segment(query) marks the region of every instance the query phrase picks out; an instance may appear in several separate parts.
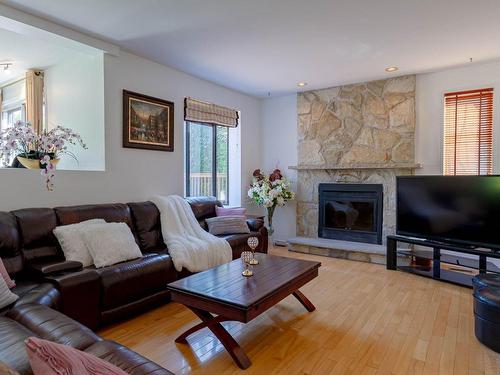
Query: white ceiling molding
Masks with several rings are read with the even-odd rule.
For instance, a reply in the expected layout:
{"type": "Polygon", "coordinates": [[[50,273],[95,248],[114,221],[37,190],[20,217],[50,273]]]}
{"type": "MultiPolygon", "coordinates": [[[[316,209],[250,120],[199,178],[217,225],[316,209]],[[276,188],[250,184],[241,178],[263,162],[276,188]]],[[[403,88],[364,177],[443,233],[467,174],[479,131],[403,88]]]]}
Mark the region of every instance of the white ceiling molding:
{"type": "Polygon", "coordinates": [[[120,52],[120,48],[115,45],[84,34],[44,19],[24,12],[2,4],[0,4],[0,28],[15,32],[23,35],[30,36],[52,41],[56,38],[60,44],[64,40],[69,41],[65,47],[74,48],[74,41],[95,49],[101,50],[111,55],[118,56],[120,52]]]}

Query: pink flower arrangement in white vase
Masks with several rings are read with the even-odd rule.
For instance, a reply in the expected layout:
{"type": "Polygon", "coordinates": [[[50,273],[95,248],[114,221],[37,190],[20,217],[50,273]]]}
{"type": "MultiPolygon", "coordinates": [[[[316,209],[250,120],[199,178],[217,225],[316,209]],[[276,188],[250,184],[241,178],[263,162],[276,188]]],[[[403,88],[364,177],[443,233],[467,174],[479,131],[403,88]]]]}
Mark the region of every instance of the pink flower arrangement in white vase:
{"type": "Polygon", "coordinates": [[[0,132],[0,158],[4,166],[9,167],[14,155],[20,164],[29,169],[42,169],[41,173],[45,180],[46,187],[48,191],[53,191],[56,166],[60,158],[64,155],[68,155],[77,160],[76,156],[68,150],[67,144],[79,145],[84,149],[88,149],[80,135],[71,129],[58,126],[49,131],[45,131],[41,134],[36,134],[30,123],[18,121],[12,126],[5,129],[0,132]]]}

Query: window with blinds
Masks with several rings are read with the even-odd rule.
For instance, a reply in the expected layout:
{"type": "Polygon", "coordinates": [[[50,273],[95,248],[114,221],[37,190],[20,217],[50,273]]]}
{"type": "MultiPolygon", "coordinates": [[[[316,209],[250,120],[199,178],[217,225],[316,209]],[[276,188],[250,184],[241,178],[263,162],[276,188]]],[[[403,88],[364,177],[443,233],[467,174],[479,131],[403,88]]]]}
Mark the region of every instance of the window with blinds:
{"type": "Polygon", "coordinates": [[[445,94],[444,101],[444,146],[443,169],[445,175],[485,175],[492,174],[493,161],[493,88],[482,89],[450,93],[445,94]]]}

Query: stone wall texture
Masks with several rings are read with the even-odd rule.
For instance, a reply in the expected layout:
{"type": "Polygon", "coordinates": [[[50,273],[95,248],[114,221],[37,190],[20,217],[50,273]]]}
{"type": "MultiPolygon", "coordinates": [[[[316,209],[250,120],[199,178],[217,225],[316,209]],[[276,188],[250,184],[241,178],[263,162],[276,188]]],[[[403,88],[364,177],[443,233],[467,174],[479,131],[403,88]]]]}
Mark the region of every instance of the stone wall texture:
{"type": "Polygon", "coordinates": [[[415,105],[415,93],[416,77],[413,75],[396,78],[299,93],[297,99],[298,123],[298,154],[299,166],[330,166],[343,167],[374,163],[402,163],[414,161],[415,105]]]}
{"type": "Polygon", "coordinates": [[[365,183],[382,184],[384,189],[383,238],[395,232],[396,219],[395,212],[395,176],[412,174],[413,170],[405,168],[383,168],[414,163],[415,105],[415,75],[300,93],[297,100],[298,122],[298,167],[311,167],[311,169],[299,169],[297,179],[297,236],[318,237],[318,183],[365,183]],[[381,166],[374,169],[362,168],[371,165],[381,166]]]}

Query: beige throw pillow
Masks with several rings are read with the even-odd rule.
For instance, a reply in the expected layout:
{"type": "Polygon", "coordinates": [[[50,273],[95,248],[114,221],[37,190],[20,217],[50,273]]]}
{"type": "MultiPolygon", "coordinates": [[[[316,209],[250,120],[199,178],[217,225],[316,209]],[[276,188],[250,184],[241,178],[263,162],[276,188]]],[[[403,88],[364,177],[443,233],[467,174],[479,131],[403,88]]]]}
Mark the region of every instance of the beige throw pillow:
{"type": "Polygon", "coordinates": [[[84,268],[93,264],[93,260],[85,243],[82,236],[82,229],[89,225],[106,223],[106,221],[102,219],[93,219],[74,224],[56,227],[53,231],[60,245],[65,257],[69,261],[78,261],[82,263],[84,268]]]}
{"type": "Polygon", "coordinates": [[[214,235],[244,234],[250,233],[249,227],[246,222],[246,216],[219,216],[211,218],[205,220],[208,226],[209,232],[214,235]]]}
{"type": "Polygon", "coordinates": [[[92,257],[94,265],[98,268],[108,266],[125,261],[142,257],[142,254],[128,225],[124,223],[107,223],[103,224],[95,224],[84,227],[82,231],[83,238],[92,257]]]}

